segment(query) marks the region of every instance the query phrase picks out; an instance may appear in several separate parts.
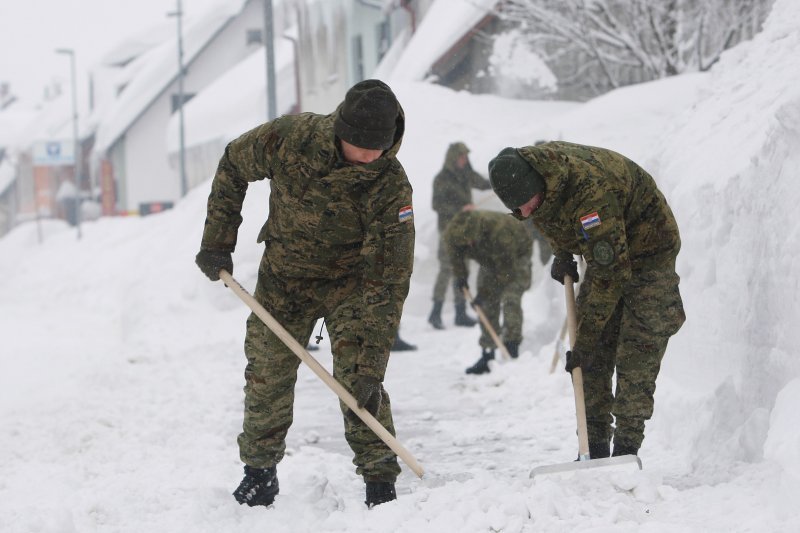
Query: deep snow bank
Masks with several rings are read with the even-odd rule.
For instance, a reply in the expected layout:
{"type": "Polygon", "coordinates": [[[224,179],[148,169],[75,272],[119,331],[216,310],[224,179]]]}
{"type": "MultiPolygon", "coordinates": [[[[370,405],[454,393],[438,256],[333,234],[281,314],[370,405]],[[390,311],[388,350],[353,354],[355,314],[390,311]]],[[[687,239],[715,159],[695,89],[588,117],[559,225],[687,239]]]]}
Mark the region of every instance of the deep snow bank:
{"type": "MultiPolygon", "coordinates": [[[[800,45],[800,10],[795,0],[778,0],[761,34],[725,54],[703,87],[697,101],[676,118],[663,136],[661,154],[652,160],[652,170],[659,175],[682,229],[683,246],[678,265],[688,316],[687,334],[679,334],[672,342],[670,360],[665,362],[665,374],[692,389],[719,386],[707,409],[712,415],[695,436],[695,463],[699,467],[723,470],[730,459],[754,461],[762,457],[766,435],[798,435],[797,425],[771,411],[781,390],[800,373],[800,339],[798,302],[800,287],[796,278],[800,233],[793,214],[800,201],[797,171],[800,167],[800,67],[797,56],[800,45]]],[[[770,454],[791,471],[798,472],[797,454],[770,454]]]]}

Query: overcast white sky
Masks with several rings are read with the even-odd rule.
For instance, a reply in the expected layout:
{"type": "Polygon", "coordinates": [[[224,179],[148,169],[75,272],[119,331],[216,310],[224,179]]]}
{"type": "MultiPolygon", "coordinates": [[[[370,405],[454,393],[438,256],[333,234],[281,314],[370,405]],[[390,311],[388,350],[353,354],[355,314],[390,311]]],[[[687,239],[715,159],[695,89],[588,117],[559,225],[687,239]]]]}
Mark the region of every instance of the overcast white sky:
{"type": "MultiPolygon", "coordinates": [[[[177,0],[137,0],[133,2],[125,0],[0,0],[0,83],[9,82],[12,93],[24,101],[32,103],[38,100],[47,84],[55,79],[63,80],[68,88],[70,81],[70,64],[68,56],[56,54],[54,50],[58,48],[70,48],[76,51],[80,99],[85,100],[88,70],[120,40],[138,31],[164,23],[176,25],[174,18],[166,17],[168,13],[176,10],[177,0]]],[[[223,0],[183,0],[183,11],[188,18],[196,16],[223,0]]]]}

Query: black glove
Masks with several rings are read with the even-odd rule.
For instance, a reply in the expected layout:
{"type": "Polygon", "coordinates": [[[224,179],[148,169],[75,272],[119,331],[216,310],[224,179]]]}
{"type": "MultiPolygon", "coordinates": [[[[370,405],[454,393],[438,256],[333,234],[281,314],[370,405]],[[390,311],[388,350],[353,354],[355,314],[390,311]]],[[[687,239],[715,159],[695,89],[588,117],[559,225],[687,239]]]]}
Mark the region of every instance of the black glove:
{"type": "Polygon", "coordinates": [[[454,289],[459,292],[463,292],[462,289],[464,288],[469,289],[467,278],[456,278],[453,283],[454,289]]]}
{"type": "Polygon", "coordinates": [[[232,256],[230,252],[214,251],[203,249],[196,255],[195,261],[200,269],[210,280],[215,281],[220,279],[219,274],[220,270],[225,270],[232,275],[233,267],[232,256]]]}
{"type": "Polygon", "coordinates": [[[576,284],[579,280],[579,276],[576,262],[571,255],[567,256],[563,256],[555,255],[553,261],[551,268],[551,277],[563,285],[565,275],[569,275],[576,284]]]}
{"type": "Polygon", "coordinates": [[[357,402],[358,407],[364,408],[374,416],[377,416],[381,404],[382,396],[382,387],[379,380],[371,376],[357,375],[353,385],[353,395],[357,402]]]}
{"type": "Polygon", "coordinates": [[[480,294],[478,294],[472,299],[473,300],[469,303],[474,310],[476,306],[483,308],[484,306],[484,302],[480,294]]]}
{"type": "Polygon", "coordinates": [[[580,352],[580,353],[573,351],[566,351],[566,361],[565,370],[570,374],[574,368],[580,367],[584,373],[591,370],[593,361],[593,355],[580,352]]]}

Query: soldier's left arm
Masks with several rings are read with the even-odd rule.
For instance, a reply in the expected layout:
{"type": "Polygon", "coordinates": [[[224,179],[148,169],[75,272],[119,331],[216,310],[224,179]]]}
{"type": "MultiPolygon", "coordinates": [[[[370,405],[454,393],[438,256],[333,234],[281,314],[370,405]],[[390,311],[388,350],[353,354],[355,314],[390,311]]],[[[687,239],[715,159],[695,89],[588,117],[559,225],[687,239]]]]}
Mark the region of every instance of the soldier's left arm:
{"type": "Polygon", "coordinates": [[[249,183],[266,178],[271,178],[272,170],[271,160],[278,137],[275,131],[278,120],[260,125],[227,144],[213,180],[207,204],[207,213],[201,245],[203,249],[228,252],[234,252],[237,241],[238,229],[242,221],[241,211],[249,183]]]}
{"type": "Polygon", "coordinates": [[[580,315],[574,349],[579,352],[591,351],[597,343],[604,328],[614,311],[622,295],[624,286],[631,276],[631,268],[625,228],[624,214],[619,191],[601,190],[596,189],[584,190],[583,198],[578,194],[574,216],[575,229],[579,239],[581,253],[587,264],[587,280],[591,285],[579,311],[580,315]]]}
{"type": "Polygon", "coordinates": [[[471,168],[468,168],[468,177],[471,188],[482,190],[487,190],[491,188],[491,185],[489,180],[471,168]]]}
{"type": "Polygon", "coordinates": [[[399,326],[405,299],[408,293],[413,264],[415,233],[411,190],[404,173],[400,176],[384,176],[391,182],[377,191],[378,201],[372,202],[371,217],[367,219],[365,238],[361,253],[364,259],[364,273],[361,287],[363,308],[357,334],[360,344],[356,372],[382,380],[388,363],[390,348],[395,338],[399,326]]]}

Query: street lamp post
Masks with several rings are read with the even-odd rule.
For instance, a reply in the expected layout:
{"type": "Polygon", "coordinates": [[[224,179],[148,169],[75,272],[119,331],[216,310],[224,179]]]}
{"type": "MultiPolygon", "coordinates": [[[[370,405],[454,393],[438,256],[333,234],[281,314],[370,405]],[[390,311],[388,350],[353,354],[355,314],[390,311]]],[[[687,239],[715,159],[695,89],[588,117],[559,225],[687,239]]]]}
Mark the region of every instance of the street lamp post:
{"type": "Polygon", "coordinates": [[[184,91],[184,76],[183,53],[182,28],[182,4],[181,0],[177,0],[177,8],[175,12],[168,13],[168,16],[174,16],[177,20],[178,67],[178,101],[179,125],[179,160],[181,192],[182,197],[186,195],[188,191],[188,186],[186,173],[185,152],[184,91]]]}
{"type": "Polygon", "coordinates": [[[77,95],[76,68],[76,63],[75,54],[73,49],[60,48],[55,50],[56,53],[70,56],[71,70],[71,82],[73,121],[73,146],[74,158],[75,200],[77,236],[79,240],[82,236],[81,225],[81,196],[80,191],[81,187],[82,167],[82,152],[79,137],[77,95]]]}

